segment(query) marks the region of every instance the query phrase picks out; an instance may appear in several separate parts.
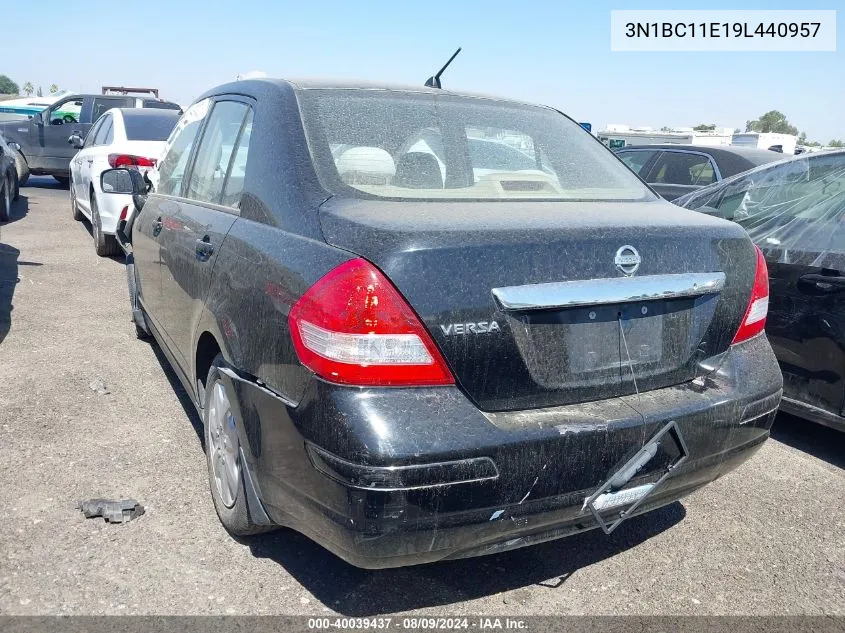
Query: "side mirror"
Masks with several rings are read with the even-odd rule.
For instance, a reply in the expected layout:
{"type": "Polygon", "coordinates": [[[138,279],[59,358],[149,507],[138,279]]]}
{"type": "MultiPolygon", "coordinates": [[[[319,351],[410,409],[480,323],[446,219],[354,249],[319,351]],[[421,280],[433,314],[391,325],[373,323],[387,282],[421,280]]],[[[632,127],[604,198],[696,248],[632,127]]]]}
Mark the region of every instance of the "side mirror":
{"type": "Polygon", "coordinates": [[[21,146],[16,142],[8,142],[7,145],[12,149],[19,152],[21,151],[21,146]]]}
{"type": "Polygon", "coordinates": [[[76,149],[82,149],[84,145],[84,140],[81,136],[77,134],[72,134],[68,139],[68,143],[76,149]]]}
{"type": "Polygon", "coordinates": [[[147,185],[143,176],[139,171],[132,169],[119,168],[115,169],[105,170],[101,175],[101,190],[107,194],[128,194],[133,196],[133,201],[136,196],[142,196],[145,198],[148,190],[147,185]]]}

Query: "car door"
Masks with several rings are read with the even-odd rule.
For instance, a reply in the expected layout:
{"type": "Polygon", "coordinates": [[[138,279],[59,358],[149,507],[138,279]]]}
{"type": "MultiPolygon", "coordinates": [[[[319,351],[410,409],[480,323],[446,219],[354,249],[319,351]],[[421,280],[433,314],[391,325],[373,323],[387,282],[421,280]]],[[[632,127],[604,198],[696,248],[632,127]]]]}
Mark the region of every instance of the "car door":
{"type": "Polygon", "coordinates": [[[705,153],[686,150],[664,150],[654,161],[645,178],[646,182],[660,195],[667,200],[671,200],[713,183],[720,179],[718,169],[710,156],[705,153]]]}
{"type": "Polygon", "coordinates": [[[108,145],[112,142],[114,130],[114,117],[109,114],[101,117],[102,123],[98,127],[91,148],[87,150],[82,158],[80,173],[80,190],[77,194],[77,199],[85,201],[86,208],[90,208],[90,194],[92,182],[92,174],[94,171],[94,162],[99,159],[104,147],[108,145]]]}
{"type": "Polygon", "coordinates": [[[689,201],[686,207],[717,209],[718,215],[740,223],[766,256],[770,282],[770,300],[766,331],[783,373],[785,403],[800,403],[800,410],[816,411],[831,416],[845,414],[845,153],[807,155],[769,169],[753,172],[729,183],[715,191],[689,201]]]}
{"type": "Polygon", "coordinates": [[[162,153],[162,159],[150,177],[154,187],[132,225],[132,244],[140,301],[148,319],[165,340],[169,348],[173,347],[162,324],[166,321],[164,313],[166,308],[162,299],[161,264],[165,247],[162,241],[169,236],[173,226],[163,235],[164,226],[163,218],[171,215],[181,199],[187,173],[203,125],[209,109],[210,101],[206,99],[192,105],[181,118],[172,132],[162,153]]]}
{"type": "Polygon", "coordinates": [[[81,123],[80,118],[84,102],[82,97],[77,96],[60,100],[42,112],[39,118],[34,118],[30,123],[33,136],[34,156],[28,158],[31,168],[60,172],[68,172],[70,161],[78,150],[68,143],[70,135],[77,134],[85,139],[91,123],[81,123]]]}
{"type": "Polygon", "coordinates": [[[243,132],[251,129],[251,109],[248,102],[227,97],[216,100],[202,132],[202,137],[192,162],[188,179],[183,191],[183,198],[162,213],[162,299],[165,306],[165,322],[162,324],[184,361],[192,358],[192,338],[201,313],[216,257],[222,242],[238,215],[237,209],[227,188],[227,181],[231,176],[233,185],[244,180],[236,170],[248,148],[249,133],[243,132]]]}
{"type": "Polygon", "coordinates": [[[655,158],[660,154],[660,151],[655,149],[631,149],[629,150],[620,150],[615,152],[620,159],[633,171],[642,178],[645,179],[655,158]]]}

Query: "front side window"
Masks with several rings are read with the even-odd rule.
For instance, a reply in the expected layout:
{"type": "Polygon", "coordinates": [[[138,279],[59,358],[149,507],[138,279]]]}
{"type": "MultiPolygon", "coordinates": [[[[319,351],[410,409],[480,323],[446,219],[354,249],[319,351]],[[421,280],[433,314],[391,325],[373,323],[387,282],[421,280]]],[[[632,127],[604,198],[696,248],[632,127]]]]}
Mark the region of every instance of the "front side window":
{"type": "Polygon", "coordinates": [[[245,117],[249,108],[243,103],[232,101],[219,101],[214,105],[197,152],[187,189],[186,197],[197,201],[219,204],[231,161],[235,154],[245,117]]]}
{"type": "MultiPolygon", "coordinates": [[[[50,108],[49,115],[49,125],[60,125],[68,123],[75,123],[79,121],[81,111],[83,103],[82,99],[78,98],[73,98],[59,102],[50,108]]],[[[93,120],[99,117],[93,117],[93,120]]]]}
{"type": "Polygon", "coordinates": [[[168,139],[158,170],[158,183],[155,191],[164,195],[181,196],[182,184],[188,163],[195,141],[209,110],[210,101],[206,99],[191,106],[185,113],[179,121],[168,139]]]}
{"type": "Polygon", "coordinates": [[[480,98],[393,91],[347,90],[299,90],[298,95],[312,155],[323,184],[334,194],[397,199],[457,199],[652,200],[653,194],[576,123],[549,109],[480,98]]]}
{"type": "Polygon", "coordinates": [[[690,186],[702,186],[710,184],[716,181],[716,175],[709,157],[704,155],[671,151],[665,151],[657,160],[650,172],[647,181],[651,183],[683,185],[690,186]]]}

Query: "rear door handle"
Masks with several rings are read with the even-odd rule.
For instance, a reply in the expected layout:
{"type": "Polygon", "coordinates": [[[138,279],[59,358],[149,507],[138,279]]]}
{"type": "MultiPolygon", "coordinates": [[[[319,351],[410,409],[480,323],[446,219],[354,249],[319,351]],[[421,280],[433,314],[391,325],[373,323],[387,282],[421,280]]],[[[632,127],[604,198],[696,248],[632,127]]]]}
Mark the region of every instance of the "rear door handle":
{"type": "Polygon", "coordinates": [[[214,245],[210,242],[210,238],[206,235],[201,239],[197,239],[195,245],[195,250],[197,258],[201,261],[205,261],[214,253],[214,245]]]}
{"type": "Polygon", "coordinates": [[[799,279],[799,285],[809,286],[816,290],[824,292],[836,292],[845,290],[845,276],[839,275],[825,275],[814,273],[802,275],[799,279]]]}

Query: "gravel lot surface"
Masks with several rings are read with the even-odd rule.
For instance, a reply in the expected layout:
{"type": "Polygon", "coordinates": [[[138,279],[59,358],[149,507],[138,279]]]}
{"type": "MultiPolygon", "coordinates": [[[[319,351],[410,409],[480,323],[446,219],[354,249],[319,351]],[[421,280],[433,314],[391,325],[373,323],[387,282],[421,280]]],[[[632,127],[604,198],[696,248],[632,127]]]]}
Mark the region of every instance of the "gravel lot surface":
{"type": "Polygon", "coordinates": [[[14,207],[12,222],[0,226],[0,439],[0,614],[342,614],[358,616],[415,612],[441,615],[676,614],[845,614],[845,435],[782,415],[775,424],[774,437],[743,467],[677,504],[630,521],[609,538],[598,532],[490,557],[378,572],[356,570],[298,534],[285,530],[241,542],[230,537],[219,524],[210,499],[198,420],[158,348],[133,337],[122,260],[97,258],[87,224],[72,221],[67,191],[48,178],[33,178],[14,207]],[[88,497],[134,497],[146,506],[146,515],[123,526],[83,517],[75,503],[88,497]]]}

